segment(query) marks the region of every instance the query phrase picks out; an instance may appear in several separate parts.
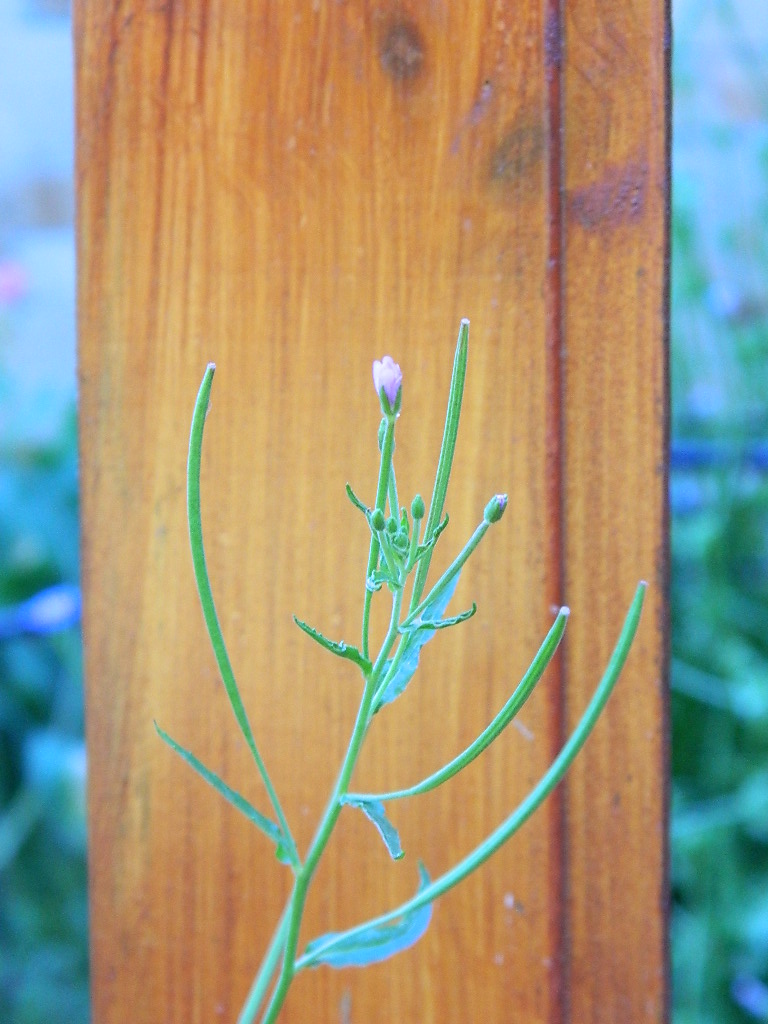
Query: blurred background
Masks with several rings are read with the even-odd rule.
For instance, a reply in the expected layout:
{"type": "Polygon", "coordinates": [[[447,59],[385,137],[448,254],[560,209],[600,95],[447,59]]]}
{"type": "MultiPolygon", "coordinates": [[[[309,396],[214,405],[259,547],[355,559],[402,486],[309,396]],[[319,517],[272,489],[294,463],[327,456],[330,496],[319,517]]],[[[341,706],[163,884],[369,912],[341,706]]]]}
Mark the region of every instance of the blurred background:
{"type": "MultiPolygon", "coordinates": [[[[672,282],[671,610],[672,614],[672,939],[674,1024],[768,1022],[768,11],[765,0],[674,0],[672,282]]],[[[79,624],[73,201],[73,110],[70,12],[66,0],[0,0],[0,1021],[16,1024],[84,1023],[89,1020],[82,678],[79,624]]]]}
{"type": "Polygon", "coordinates": [[[71,29],[68,4],[59,0],[0,0],[0,1021],[15,1024],[61,1021],[82,1024],[89,1020],[84,795],[85,764],[78,579],[78,504],[75,417],[75,330],[73,204],[73,107],[71,29]]]}
{"type": "Polygon", "coordinates": [[[672,709],[672,935],[674,1024],[768,1021],[768,6],[760,0],[674,0],[671,357],[672,385],[671,517],[672,709]]]}

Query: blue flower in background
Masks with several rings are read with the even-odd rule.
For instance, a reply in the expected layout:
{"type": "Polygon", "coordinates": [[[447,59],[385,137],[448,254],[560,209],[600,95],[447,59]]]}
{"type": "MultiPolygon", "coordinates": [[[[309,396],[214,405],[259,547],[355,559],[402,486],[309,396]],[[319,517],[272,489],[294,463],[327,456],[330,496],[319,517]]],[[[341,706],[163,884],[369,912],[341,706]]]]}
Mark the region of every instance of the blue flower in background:
{"type": "Polygon", "coordinates": [[[23,635],[47,635],[64,630],[79,624],[81,615],[81,597],[79,588],[71,584],[64,583],[48,587],[21,603],[0,609],[0,640],[23,635]]]}

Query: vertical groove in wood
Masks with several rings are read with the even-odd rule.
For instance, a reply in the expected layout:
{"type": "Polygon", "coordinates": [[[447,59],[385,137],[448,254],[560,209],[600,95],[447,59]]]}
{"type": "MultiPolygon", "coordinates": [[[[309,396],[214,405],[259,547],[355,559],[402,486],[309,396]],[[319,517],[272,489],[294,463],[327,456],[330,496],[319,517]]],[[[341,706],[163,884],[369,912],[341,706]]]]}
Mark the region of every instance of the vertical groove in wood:
{"type": "MultiPolygon", "coordinates": [[[[563,439],[563,258],[563,233],[562,210],[563,176],[561,135],[562,131],[562,43],[563,19],[562,0],[543,0],[543,47],[547,110],[548,242],[546,285],[547,408],[548,432],[546,451],[549,488],[549,507],[553,515],[549,528],[551,541],[550,594],[552,608],[562,605],[565,599],[565,571],[563,561],[563,480],[564,462],[563,439]]],[[[550,907],[553,960],[551,975],[553,1020],[557,1024],[567,1024],[570,1018],[567,967],[569,953],[568,892],[568,839],[565,817],[565,794],[561,786],[551,796],[551,845],[557,854],[552,860],[553,877],[550,885],[551,897],[550,907]]],[[[551,703],[551,758],[556,756],[565,738],[566,726],[565,714],[567,682],[563,657],[559,650],[553,669],[557,674],[555,696],[551,703]]]]}
{"type": "Polygon", "coordinates": [[[640,577],[650,582],[643,619],[631,657],[606,712],[567,781],[571,941],[569,988],[573,1020],[585,1024],[622,1020],[658,1022],[667,1016],[666,943],[666,728],[666,442],[667,378],[665,277],[666,273],[668,184],[667,143],[666,4],[661,0],[646,4],[616,4],[609,0],[577,0],[566,7],[564,100],[565,288],[565,559],[568,599],[574,608],[567,657],[569,723],[574,724],[612,648],[625,610],[640,577]]]}

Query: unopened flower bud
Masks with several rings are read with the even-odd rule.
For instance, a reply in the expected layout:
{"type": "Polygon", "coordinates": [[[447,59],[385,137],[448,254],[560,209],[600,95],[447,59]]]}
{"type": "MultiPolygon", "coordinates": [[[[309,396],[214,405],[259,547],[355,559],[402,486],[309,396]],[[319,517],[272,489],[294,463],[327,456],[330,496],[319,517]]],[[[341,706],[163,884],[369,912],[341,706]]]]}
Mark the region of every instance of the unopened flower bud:
{"type": "Polygon", "coordinates": [[[498,522],[502,517],[507,506],[508,498],[507,494],[497,494],[488,503],[484,511],[484,519],[487,523],[492,524],[498,522]]]}
{"type": "Polygon", "coordinates": [[[414,520],[418,521],[424,518],[426,510],[424,501],[421,495],[417,494],[414,498],[411,505],[411,513],[414,520]]]}
{"type": "Polygon", "coordinates": [[[381,509],[375,508],[371,515],[371,525],[372,529],[378,532],[384,530],[386,525],[386,517],[381,509]]]}
{"type": "Polygon", "coordinates": [[[391,356],[385,355],[382,359],[373,361],[373,377],[376,393],[381,398],[383,394],[387,401],[390,411],[394,410],[402,382],[402,373],[399,365],[395,363],[391,356]]]}
{"type": "Polygon", "coordinates": [[[397,533],[398,528],[398,524],[396,519],[392,515],[386,520],[386,528],[389,534],[393,536],[397,533]]]}

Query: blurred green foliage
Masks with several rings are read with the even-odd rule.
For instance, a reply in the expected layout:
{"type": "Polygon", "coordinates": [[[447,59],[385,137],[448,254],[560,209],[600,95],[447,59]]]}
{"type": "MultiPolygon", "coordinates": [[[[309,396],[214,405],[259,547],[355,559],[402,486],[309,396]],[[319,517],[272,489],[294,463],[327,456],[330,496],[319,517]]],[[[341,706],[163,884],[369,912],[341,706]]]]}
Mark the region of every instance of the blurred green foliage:
{"type": "Polygon", "coordinates": [[[710,481],[713,496],[695,513],[673,519],[672,612],[672,768],[673,774],[672,839],[674,1024],[768,1020],[768,694],[768,486],[765,481],[738,484],[735,470],[710,481]]]}
{"type": "MultiPolygon", "coordinates": [[[[80,1024],[88,1020],[87,916],[84,795],[85,767],[80,634],[77,625],[47,634],[8,630],[0,639],[0,1021],[25,1024],[62,1021],[80,1024]]],[[[78,513],[75,421],[73,413],[57,438],[25,442],[23,424],[10,447],[0,449],[0,609],[16,607],[44,587],[78,580],[78,513]]]]}
{"type": "Polygon", "coordinates": [[[672,752],[672,935],[674,1024],[744,1024],[768,1020],[768,401],[768,77],[764,58],[768,45],[768,24],[764,4],[749,0],[723,0],[707,4],[677,0],[675,14],[672,282],[672,397],[673,471],[671,476],[672,752]]]}

